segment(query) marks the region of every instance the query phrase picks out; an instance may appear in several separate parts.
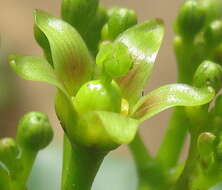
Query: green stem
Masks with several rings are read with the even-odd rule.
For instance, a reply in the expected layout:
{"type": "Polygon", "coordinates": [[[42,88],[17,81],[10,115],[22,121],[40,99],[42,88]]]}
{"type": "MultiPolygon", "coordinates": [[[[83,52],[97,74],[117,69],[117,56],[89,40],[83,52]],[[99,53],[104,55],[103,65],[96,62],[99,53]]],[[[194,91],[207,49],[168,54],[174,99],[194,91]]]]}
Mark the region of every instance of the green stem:
{"type": "Polygon", "coordinates": [[[164,189],[166,184],[164,172],[162,169],[161,164],[153,159],[147,150],[139,134],[137,134],[133,141],[129,146],[130,149],[134,159],[137,170],[139,182],[138,186],[138,190],[152,190],[150,189],[157,190],[164,189]]]}
{"type": "Polygon", "coordinates": [[[5,168],[4,169],[0,163],[0,186],[2,190],[13,190],[11,186],[11,180],[9,175],[5,168]]]}
{"type": "Polygon", "coordinates": [[[26,184],[30,175],[34,163],[37,155],[37,152],[32,150],[29,150],[24,148],[22,151],[21,157],[20,159],[23,164],[22,164],[24,167],[22,173],[21,171],[17,171],[20,173],[16,173],[14,177],[12,177],[12,188],[16,190],[26,190],[26,184]]]}
{"type": "Polygon", "coordinates": [[[139,170],[145,167],[146,166],[146,162],[148,162],[153,159],[152,158],[148,151],[139,134],[140,133],[137,133],[134,139],[129,146],[131,152],[134,160],[136,164],[138,170],[139,170]]]}
{"type": "Polygon", "coordinates": [[[186,114],[184,110],[184,108],[175,108],[172,114],[172,116],[168,127],[164,138],[157,154],[157,160],[158,160],[163,164],[164,168],[169,169],[175,166],[176,165],[180,155],[182,147],[183,147],[185,139],[187,134],[187,130],[190,124],[189,120],[186,116],[186,114]]]}
{"type": "Polygon", "coordinates": [[[64,134],[63,145],[63,162],[62,177],[62,179],[61,188],[62,190],[65,185],[66,178],[67,176],[67,172],[69,167],[69,163],[71,158],[72,147],[67,136],[65,135],[67,134],[64,134]]]}
{"type": "Polygon", "coordinates": [[[138,186],[137,190],[148,190],[150,189],[148,184],[146,184],[146,180],[143,178],[145,178],[143,173],[144,173],[143,171],[146,167],[148,162],[152,160],[151,156],[148,151],[143,142],[139,134],[140,133],[137,133],[134,139],[129,146],[130,150],[132,155],[137,169],[138,179],[139,179],[138,186]]]}
{"type": "MultiPolygon", "coordinates": [[[[185,139],[187,135],[187,130],[192,125],[186,115],[184,108],[174,108],[167,130],[157,154],[157,159],[160,160],[163,165],[167,170],[173,167],[175,167],[178,161],[185,139]]],[[[191,84],[195,70],[201,61],[201,58],[196,55],[197,54],[194,50],[196,49],[192,41],[187,41],[177,36],[174,41],[174,47],[177,61],[178,75],[178,82],[182,83],[191,84]]]]}
{"type": "Polygon", "coordinates": [[[18,173],[14,174],[16,175],[12,177],[12,189],[15,190],[26,190],[26,184],[28,180],[30,174],[33,167],[33,165],[37,155],[37,152],[32,150],[30,150],[23,148],[20,160],[18,160],[18,162],[21,161],[23,166],[24,166],[23,171],[18,171],[18,173]]]}
{"type": "Polygon", "coordinates": [[[92,149],[87,149],[79,146],[73,145],[72,146],[70,150],[70,143],[69,145],[66,138],[64,156],[63,173],[62,186],[62,190],[90,190],[94,179],[103,160],[107,153],[96,151],[98,150],[92,149]]]}
{"type": "Polygon", "coordinates": [[[183,171],[177,182],[174,187],[173,190],[191,190],[192,179],[194,174],[195,169],[196,170],[197,165],[196,161],[198,160],[197,156],[198,158],[197,144],[196,146],[198,135],[200,133],[198,133],[194,135],[191,135],[191,139],[189,151],[188,158],[187,158],[185,166],[183,171]]]}

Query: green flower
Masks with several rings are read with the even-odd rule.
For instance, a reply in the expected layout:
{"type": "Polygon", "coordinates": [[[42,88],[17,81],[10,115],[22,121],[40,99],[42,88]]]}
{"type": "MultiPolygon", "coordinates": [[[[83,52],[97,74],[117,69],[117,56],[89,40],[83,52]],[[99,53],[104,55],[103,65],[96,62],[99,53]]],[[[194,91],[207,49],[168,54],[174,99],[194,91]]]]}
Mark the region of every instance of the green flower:
{"type": "Polygon", "coordinates": [[[55,86],[58,90],[56,96],[55,103],[56,113],[67,136],[72,144],[90,148],[94,148],[103,151],[109,151],[121,145],[130,143],[134,138],[140,123],[147,119],[168,108],[175,106],[196,106],[208,103],[214,96],[214,91],[211,87],[197,88],[182,84],[173,84],[164,86],[157,89],[142,98],[141,95],[149,78],[164,35],[164,29],[162,21],[157,19],[149,20],[125,29],[125,31],[120,31],[114,40],[108,44],[100,45],[96,61],[90,54],[83,38],[78,33],[76,29],[64,21],[48,14],[42,11],[36,11],[34,15],[35,19],[35,32],[37,41],[43,49],[46,58],[42,58],[30,56],[14,55],[10,57],[10,65],[20,76],[26,79],[47,82],[55,86]]]}

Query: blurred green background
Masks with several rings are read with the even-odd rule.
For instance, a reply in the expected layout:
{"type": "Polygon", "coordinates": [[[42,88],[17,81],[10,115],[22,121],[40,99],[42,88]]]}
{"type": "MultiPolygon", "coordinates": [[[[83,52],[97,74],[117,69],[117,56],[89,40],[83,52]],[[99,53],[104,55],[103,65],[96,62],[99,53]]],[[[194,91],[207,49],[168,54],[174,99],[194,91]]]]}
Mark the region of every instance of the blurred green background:
{"type": "MultiPolygon", "coordinates": [[[[0,31],[1,37],[0,60],[0,137],[15,135],[16,125],[20,117],[25,113],[31,111],[42,111],[48,114],[53,125],[55,133],[55,137],[53,143],[46,149],[39,154],[38,159],[35,165],[29,184],[30,190],[47,190],[51,189],[55,190],[59,190],[60,175],[62,159],[61,149],[62,145],[62,132],[54,112],[53,97],[55,90],[51,86],[41,83],[26,81],[20,78],[10,70],[7,64],[7,55],[14,53],[19,53],[35,55],[41,55],[41,50],[35,42],[33,35],[33,22],[32,11],[37,8],[45,10],[55,15],[59,15],[61,0],[0,0],[1,4],[0,9],[0,31]]],[[[172,25],[176,15],[179,5],[184,0],[173,0],[169,1],[157,0],[104,0],[100,1],[107,7],[114,6],[126,7],[135,9],[138,15],[140,21],[152,18],[163,18],[166,28],[166,35],[157,60],[151,80],[145,91],[149,91],[158,87],[164,84],[171,83],[176,81],[176,65],[172,46],[173,32],[172,25]]],[[[94,190],[134,190],[136,186],[135,168],[133,166],[131,158],[127,150],[126,146],[123,146],[107,157],[99,172],[94,185],[94,190]]],[[[159,145],[165,129],[169,117],[170,111],[166,111],[151,119],[145,123],[141,128],[141,133],[151,153],[155,153],[159,145]]],[[[186,156],[186,147],[184,153],[186,156]]]]}

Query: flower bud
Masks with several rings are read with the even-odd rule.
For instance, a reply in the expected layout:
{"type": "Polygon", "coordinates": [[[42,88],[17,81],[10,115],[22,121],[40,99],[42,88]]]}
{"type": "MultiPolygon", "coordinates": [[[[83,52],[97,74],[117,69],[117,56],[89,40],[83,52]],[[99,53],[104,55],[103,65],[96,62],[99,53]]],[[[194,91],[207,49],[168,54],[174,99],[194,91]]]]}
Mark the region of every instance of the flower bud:
{"type": "Polygon", "coordinates": [[[109,14],[109,19],[107,25],[104,26],[105,29],[102,30],[103,35],[102,35],[104,40],[111,40],[111,41],[115,40],[118,35],[123,32],[137,23],[137,16],[134,10],[123,8],[114,8],[110,10],[108,14],[109,14]]]}
{"type": "Polygon", "coordinates": [[[222,68],[220,65],[210,61],[204,61],[197,69],[194,76],[193,82],[196,87],[204,87],[208,86],[213,87],[216,92],[221,89],[222,85],[222,68]]]}
{"type": "Polygon", "coordinates": [[[198,1],[202,4],[206,11],[207,19],[207,24],[212,21],[214,20],[222,17],[222,11],[221,13],[222,5],[222,0],[200,0],[202,1],[198,1]]]}
{"type": "Polygon", "coordinates": [[[116,78],[122,76],[128,72],[131,67],[133,60],[130,54],[129,53],[128,49],[123,43],[119,42],[118,42],[113,44],[111,43],[107,43],[101,46],[100,50],[97,56],[96,61],[97,65],[98,65],[104,68],[105,74],[107,74],[112,78],[116,78]]]}
{"type": "Polygon", "coordinates": [[[192,38],[201,30],[204,25],[205,21],[205,11],[204,9],[197,1],[193,0],[187,0],[182,6],[179,12],[179,14],[177,18],[177,25],[178,31],[183,37],[188,38],[192,38]]]}
{"type": "Polygon", "coordinates": [[[199,153],[201,159],[204,164],[210,164],[210,163],[212,160],[213,153],[214,149],[215,139],[216,141],[216,136],[213,134],[209,132],[204,132],[200,134],[198,138],[197,145],[199,153]]]}
{"type": "Polygon", "coordinates": [[[25,114],[21,120],[20,121],[18,127],[17,135],[17,139],[19,143],[21,146],[30,150],[38,151],[41,149],[45,148],[51,141],[53,137],[53,131],[49,122],[47,115],[44,114],[40,112],[32,112],[25,114]]]}
{"type": "Polygon", "coordinates": [[[11,168],[14,163],[16,159],[19,154],[19,150],[17,145],[14,139],[10,138],[4,138],[0,140],[0,161],[5,164],[8,168],[11,168]]]}
{"type": "Polygon", "coordinates": [[[214,45],[214,46],[218,44],[222,41],[222,21],[220,20],[216,20],[211,23],[210,24],[205,31],[204,35],[205,39],[206,40],[208,44],[214,45]]]}
{"type": "Polygon", "coordinates": [[[204,132],[199,135],[197,143],[198,143],[197,146],[198,144],[198,148],[200,155],[204,155],[205,156],[212,152],[214,148],[213,149],[214,143],[216,138],[215,135],[209,132],[204,132]]]}
{"type": "Polygon", "coordinates": [[[78,113],[83,114],[90,111],[94,111],[98,110],[102,111],[119,112],[120,112],[121,104],[121,97],[120,90],[117,84],[113,81],[109,84],[103,83],[98,80],[94,80],[96,81],[91,81],[85,84],[81,87],[77,93],[75,98],[74,99],[74,104],[76,109],[78,113]]]}

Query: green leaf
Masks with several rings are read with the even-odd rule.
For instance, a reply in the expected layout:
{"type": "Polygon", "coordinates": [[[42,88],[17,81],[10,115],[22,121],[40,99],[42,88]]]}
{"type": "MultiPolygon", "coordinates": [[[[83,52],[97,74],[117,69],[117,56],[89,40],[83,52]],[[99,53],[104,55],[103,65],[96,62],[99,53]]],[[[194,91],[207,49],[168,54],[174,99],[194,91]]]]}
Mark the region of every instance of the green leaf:
{"type": "Polygon", "coordinates": [[[124,98],[128,100],[131,106],[136,103],[136,102],[141,95],[146,83],[150,76],[157,54],[161,45],[164,34],[164,29],[163,22],[158,19],[154,20],[151,20],[135,26],[129,29],[124,32],[118,37],[116,41],[124,43],[128,47],[129,51],[132,56],[134,64],[133,68],[124,76],[117,80],[123,92],[124,98]]]}
{"type": "Polygon", "coordinates": [[[159,88],[153,91],[146,96],[140,99],[133,109],[132,117],[137,119],[141,122],[171,107],[178,106],[197,106],[205,104],[211,101],[213,98],[215,94],[214,90],[210,87],[206,88],[201,88],[201,89],[189,86],[190,85],[180,84],[169,84],[171,85],[166,85],[159,88]]]}
{"type": "Polygon", "coordinates": [[[136,134],[138,127],[139,122],[136,120],[116,113],[103,111],[95,111],[93,112],[89,112],[85,115],[82,115],[77,129],[75,130],[79,133],[78,134],[77,136],[82,138],[78,140],[86,146],[92,147],[96,147],[103,150],[110,150],[115,148],[123,144],[127,144],[131,142],[134,138],[136,134]]]}
{"type": "Polygon", "coordinates": [[[80,86],[87,81],[92,77],[92,60],[87,48],[84,42],[81,37],[78,33],[72,26],[65,22],[42,11],[37,10],[34,14],[36,27],[43,32],[45,36],[48,40],[50,46],[53,65],[56,74],[59,79],[64,85],[66,89],[70,95],[75,95],[75,94],[80,86]]]}
{"type": "Polygon", "coordinates": [[[63,91],[63,93],[67,94],[66,90],[57,78],[50,64],[43,58],[31,56],[19,55],[11,55],[9,58],[9,63],[12,68],[18,75],[27,80],[38,81],[42,82],[46,82],[58,88],[63,91]]]}
{"type": "Polygon", "coordinates": [[[99,7],[99,0],[64,0],[62,1],[62,5],[61,14],[63,19],[74,27],[80,34],[82,36],[91,52],[95,55],[96,53],[98,44],[100,40],[100,36],[102,28],[105,23],[107,19],[107,15],[105,9],[99,7]]]}

